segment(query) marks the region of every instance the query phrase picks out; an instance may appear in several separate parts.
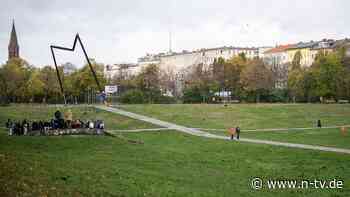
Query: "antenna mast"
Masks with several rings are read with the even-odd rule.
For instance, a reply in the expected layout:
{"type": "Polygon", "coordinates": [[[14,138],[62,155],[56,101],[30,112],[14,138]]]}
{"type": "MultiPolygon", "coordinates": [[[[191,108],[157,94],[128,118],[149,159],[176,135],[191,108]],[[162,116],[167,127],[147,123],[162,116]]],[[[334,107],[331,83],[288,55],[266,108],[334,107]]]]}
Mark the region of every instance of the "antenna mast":
{"type": "Polygon", "coordinates": [[[169,34],[169,53],[172,53],[172,42],[171,35],[172,37],[171,31],[170,29],[169,34]]]}

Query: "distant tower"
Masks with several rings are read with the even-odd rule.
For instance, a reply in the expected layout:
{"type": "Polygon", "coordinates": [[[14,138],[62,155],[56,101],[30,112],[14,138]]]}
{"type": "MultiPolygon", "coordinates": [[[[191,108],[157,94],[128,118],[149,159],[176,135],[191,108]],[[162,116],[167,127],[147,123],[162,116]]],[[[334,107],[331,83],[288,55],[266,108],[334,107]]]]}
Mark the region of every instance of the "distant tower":
{"type": "Polygon", "coordinates": [[[8,47],[8,60],[12,59],[13,58],[19,58],[19,47],[16,33],[14,21],[13,19],[12,29],[10,37],[10,41],[8,47]]]}
{"type": "Polygon", "coordinates": [[[169,53],[172,53],[172,42],[171,37],[172,35],[170,30],[169,33],[169,53]]]}

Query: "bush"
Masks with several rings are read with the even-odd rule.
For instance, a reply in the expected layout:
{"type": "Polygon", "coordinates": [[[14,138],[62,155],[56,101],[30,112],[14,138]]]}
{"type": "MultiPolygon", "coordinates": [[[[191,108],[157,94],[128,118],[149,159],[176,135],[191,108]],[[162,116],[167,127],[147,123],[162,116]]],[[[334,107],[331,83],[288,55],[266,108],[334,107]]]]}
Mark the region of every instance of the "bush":
{"type": "Polygon", "coordinates": [[[6,96],[1,96],[0,94],[0,106],[8,106],[9,105],[9,101],[6,96]]]}
{"type": "Polygon", "coordinates": [[[203,99],[200,92],[199,88],[195,87],[191,87],[193,88],[188,88],[184,90],[183,101],[185,103],[200,103],[204,100],[203,99]]]}
{"type": "Polygon", "coordinates": [[[269,97],[270,102],[288,102],[289,98],[288,95],[288,91],[284,89],[275,89],[271,91],[269,97]]]}
{"type": "Polygon", "coordinates": [[[138,90],[128,90],[130,91],[126,91],[120,98],[120,102],[122,103],[131,104],[139,104],[146,103],[146,99],[144,93],[142,91],[138,90]]]}
{"type": "Polygon", "coordinates": [[[157,98],[156,97],[155,103],[162,104],[173,104],[177,102],[177,100],[173,97],[161,95],[157,98]]]}
{"type": "Polygon", "coordinates": [[[169,104],[176,103],[176,99],[173,97],[165,96],[160,93],[160,91],[144,92],[140,90],[129,90],[122,95],[119,100],[121,103],[132,104],[137,104],[152,103],[165,104],[169,104]]]}

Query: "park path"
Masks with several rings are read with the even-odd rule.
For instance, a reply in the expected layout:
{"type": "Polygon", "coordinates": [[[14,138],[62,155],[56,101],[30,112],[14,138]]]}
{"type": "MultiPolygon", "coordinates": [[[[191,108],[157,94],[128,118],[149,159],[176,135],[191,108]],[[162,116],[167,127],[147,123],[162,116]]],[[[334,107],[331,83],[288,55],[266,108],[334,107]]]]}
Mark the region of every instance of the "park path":
{"type": "MultiPolygon", "coordinates": [[[[119,109],[105,106],[99,106],[95,106],[96,108],[110,112],[146,122],[166,128],[172,130],[183,132],[191,135],[210,138],[215,139],[230,140],[230,138],[228,137],[213,134],[205,132],[195,128],[190,128],[179,125],[172,123],[160,120],[146,116],[134,113],[119,109]]],[[[278,146],[293,148],[296,148],[314,150],[332,152],[343,153],[350,154],[350,149],[335,148],[331,147],[313,145],[301,144],[282,142],[266,140],[253,139],[245,138],[240,138],[239,141],[259,144],[264,144],[278,146]]]]}

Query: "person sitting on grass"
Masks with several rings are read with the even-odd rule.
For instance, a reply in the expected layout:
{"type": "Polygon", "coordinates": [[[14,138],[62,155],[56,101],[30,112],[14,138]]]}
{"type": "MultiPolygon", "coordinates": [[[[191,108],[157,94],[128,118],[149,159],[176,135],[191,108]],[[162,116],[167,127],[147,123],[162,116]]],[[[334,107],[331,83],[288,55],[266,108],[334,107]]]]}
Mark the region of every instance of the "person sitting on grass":
{"type": "Polygon", "coordinates": [[[24,119],[21,126],[23,130],[23,135],[27,135],[28,134],[28,130],[29,124],[28,124],[26,119],[24,119]]]}
{"type": "Polygon", "coordinates": [[[88,121],[88,128],[90,129],[94,129],[94,122],[92,121],[88,121]]]}
{"type": "Polygon", "coordinates": [[[20,123],[18,122],[17,121],[14,125],[13,134],[16,135],[20,135],[20,123]]]}
{"type": "Polygon", "coordinates": [[[71,128],[72,121],[73,119],[73,115],[71,110],[69,108],[68,111],[65,112],[64,117],[66,124],[66,128],[69,128],[67,129],[71,128]]]}
{"type": "Polygon", "coordinates": [[[59,121],[56,119],[52,119],[52,127],[54,130],[59,129],[59,121]]]}
{"type": "Polygon", "coordinates": [[[96,132],[98,135],[102,133],[104,126],[104,125],[103,121],[99,120],[97,120],[95,124],[96,132]]]}
{"type": "Polygon", "coordinates": [[[55,120],[56,120],[58,125],[56,126],[58,126],[57,129],[64,129],[65,125],[64,118],[63,120],[62,114],[58,109],[54,114],[55,120]]]}
{"type": "Polygon", "coordinates": [[[80,122],[80,127],[78,128],[84,128],[85,123],[83,121],[79,119],[78,120],[79,124],[80,122]]]}
{"type": "Polygon", "coordinates": [[[58,109],[54,114],[55,119],[60,120],[58,119],[62,119],[62,114],[58,109]]]}
{"type": "Polygon", "coordinates": [[[9,132],[8,135],[11,136],[12,134],[12,122],[9,118],[8,121],[6,123],[6,125],[5,125],[9,132]]]}
{"type": "Polygon", "coordinates": [[[47,133],[50,129],[51,127],[49,122],[45,121],[44,124],[44,132],[47,133]]]}
{"type": "Polygon", "coordinates": [[[98,129],[100,125],[100,121],[99,120],[95,120],[94,123],[94,128],[98,129]]]}
{"type": "Polygon", "coordinates": [[[100,134],[104,132],[104,126],[105,128],[104,121],[100,120],[99,129],[99,133],[97,134],[100,134]]]}
{"type": "Polygon", "coordinates": [[[9,119],[8,119],[5,126],[7,127],[5,128],[10,128],[10,127],[12,123],[13,122],[9,119]]]}
{"type": "Polygon", "coordinates": [[[9,131],[8,135],[11,136],[13,135],[14,125],[14,124],[12,121],[8,123],[8,131],[9,131]]]}
{"type": "Polygon", "coordinates": [[[31,130],[33,131],[37,131],[37,122],[34,120],[31,125],[31,130]]]}
{"type": "Polygon", "coordinates": [[[82,125],[80,121],[81,120],[75,120],[72,122],[72,126],[70,126],[74,129],[78,129],[82,127],[82,125]]]}
{"type": "Polygon", "coordinates": [[[24,126],[23,122],[21,122],[23,123],[19,122],[20,134],[20,135],[24,135],[24,126]]]}
{"type": "Polygon", "coordinates": [[[78,127],[77,120],[73,120],[71,124],[71,128],[74,129],[76,129],[78,127]]]}
{"type": "Polygon", "coordinates": [[[105,126],[104,122],[105,121],[101,120],[100,125],[100,129],[103,130],[104,130],[105,126]]]}
{"type": "Polygon", "coordinates": [[[84,128],[88,129],[89,127],[90,121],[88,119],[85,124],[84,128]]]}
{"type": "Polygon", "coordinates": [[[38,124],[39,129],[40,133],[40,135],[42,135],[46,134],[44,131],[44,123],[40,120],[38,124]]]}

